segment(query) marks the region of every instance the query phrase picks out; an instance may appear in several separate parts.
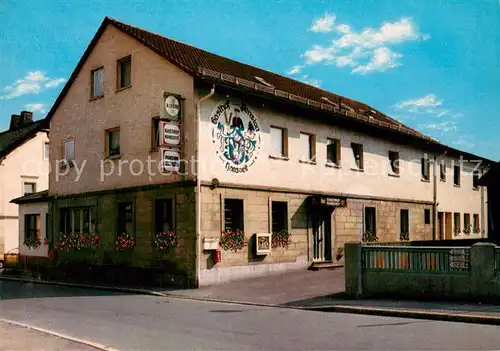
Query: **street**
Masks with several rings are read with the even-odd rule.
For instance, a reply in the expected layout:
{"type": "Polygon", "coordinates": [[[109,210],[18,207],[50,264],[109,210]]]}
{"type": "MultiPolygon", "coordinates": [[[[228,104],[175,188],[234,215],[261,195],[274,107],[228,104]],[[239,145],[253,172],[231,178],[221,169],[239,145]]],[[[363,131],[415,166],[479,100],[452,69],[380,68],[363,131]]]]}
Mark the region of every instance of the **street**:
{"type": "Polygon", "coordinates": [[[297,350],[312,349],[324,350],[427,349],[497,349],[500,342],[499,326],[492,326],[346,314],[305,311],[281,308],[259,307],[188,300],[183,299],[110,293],[104,291],[59,287],[51,285],[0,281],[0,318],[16,321],[121,350],[163,350],[224,349],[238,350],[247,349],[293,349],[297,350]]]}

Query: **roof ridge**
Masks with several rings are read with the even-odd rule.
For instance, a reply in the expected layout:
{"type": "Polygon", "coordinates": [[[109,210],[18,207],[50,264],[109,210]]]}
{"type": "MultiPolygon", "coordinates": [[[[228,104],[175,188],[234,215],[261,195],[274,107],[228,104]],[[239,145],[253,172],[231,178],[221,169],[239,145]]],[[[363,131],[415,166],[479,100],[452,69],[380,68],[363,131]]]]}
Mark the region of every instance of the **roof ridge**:
{"type": "Polygon", "coordinates": [[[45,121],[45,117],[44,119],[39,119],[41,120],[34,121],[27,125],[24,125],[18,128],[11,130],[10,128],[4,131],[0,132],[0,135],[2,135],[6,134],[10,132],[14,132],[22,130],[25,128],[27,128],[39,123],[45,121]]]}

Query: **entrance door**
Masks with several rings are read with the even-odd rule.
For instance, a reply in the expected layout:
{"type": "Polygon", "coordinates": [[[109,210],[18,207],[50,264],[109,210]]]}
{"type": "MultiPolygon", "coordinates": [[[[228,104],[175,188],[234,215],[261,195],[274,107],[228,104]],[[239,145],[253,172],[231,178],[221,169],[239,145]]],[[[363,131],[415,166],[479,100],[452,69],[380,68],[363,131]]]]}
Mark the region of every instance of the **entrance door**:
{"type": "Polygon", "coordinates": [[[445,240],[452,240],[452,214],[448,212],[446,213],[445,214],[445,240]]]}
{"type": "Polygon", "coordinates": [[[332,219],[333,208],[324,206],[317,206],[313,211],[313,259],[315,261],[332,261],[331,248],[332,228],[332,224],[331,217],[332,219]]]}
{"type": "Polygon", "coordinates": [[[438,230],[439,240],[444,240],[444,214],[443,212],[439,212],[438,215],[438,230]]]}

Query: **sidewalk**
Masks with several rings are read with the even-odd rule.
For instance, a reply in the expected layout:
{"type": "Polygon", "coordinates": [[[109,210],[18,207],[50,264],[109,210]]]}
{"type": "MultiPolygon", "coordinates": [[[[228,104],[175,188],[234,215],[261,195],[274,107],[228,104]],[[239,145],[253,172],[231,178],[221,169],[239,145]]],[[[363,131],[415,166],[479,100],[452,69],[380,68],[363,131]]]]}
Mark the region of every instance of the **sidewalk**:
{"type": "Polygon", "coordinates": [[[35,350],[63,350],[68,351],[72,350],[93,351],[100,350],[102,349],[95,348],[76,342],[64,339],[59,337],[35,330],[3,321],[0,321],[0,350],[18,351],[35,350]]]}
{"type": "Polygon", "coordinates": [[[476,303],[465,303],[446,301],[419,301],[384,299],[362,299],[358,300],[349,298],[344,294],[344,268],[337,268],[315,271],[303,270],[248,279],[196,289],[174,290],[156,289],[148,287],[134,287],[128,288],[95,286],[91,285],[51,282],[43,282],[50,284],[57,284],[77,287],[94,288],[132,293],[210,301],[248,304],[253,305],[303,309],[326,312],[338,312],[367,314],[464,322],[500,325],[500,305],[492,305],[476,303]]]}

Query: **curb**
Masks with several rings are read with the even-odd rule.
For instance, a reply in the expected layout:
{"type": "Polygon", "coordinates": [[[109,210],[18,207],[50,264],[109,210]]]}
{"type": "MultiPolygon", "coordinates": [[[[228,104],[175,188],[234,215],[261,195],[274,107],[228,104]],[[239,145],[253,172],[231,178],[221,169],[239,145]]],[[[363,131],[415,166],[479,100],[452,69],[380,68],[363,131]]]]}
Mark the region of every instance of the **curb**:
{"type": "Polygon", "coordinates": [[[61,282],[11,277],[6,277],[0,276],[0,280],[34,283],[52,285],[100,290],[162,297],[167,297],[188,300],[250,306],[261,307],[266,307],[302,310],[317,312],[331,312],[394,317],[442,321],[491,325],[500,325],[500,317],[468,314],[463,314],[439,312],[433,312],[421,310],[392,309],[372,307],[365,307],[335,304],[337,305],[311,306],[295,306],[271,304],[219,299],[204,297],[199,297],[187,296],[180,294],[165,292],[159,292],[143,289],[128,288],[61,282]]]}
{"type": "Polygon", "coordinates": [[[434,312],[419,310],[391,309],[372,307],[361,307],[345,305],[327,305],[323,306],[307,307],[304,309],[312,311],[329,312],[346,313],[395,317],[432,320],[441,321],[478,324],[496,325],[500,325],[500,317],[479,315],[438,312],[434,312]]]}
{"type": "Polygon", "coordinates": [[[117,351],[117,350],[98,343],[78,338],[73,337],[71,336],[46,329],[38,327],[23,323],[18,322],[8,319],[0,318],[0,321],[10,324],[22,327],[40,332],[77,343],[91,347],[97,349],[105,351],[117,351]]]}

